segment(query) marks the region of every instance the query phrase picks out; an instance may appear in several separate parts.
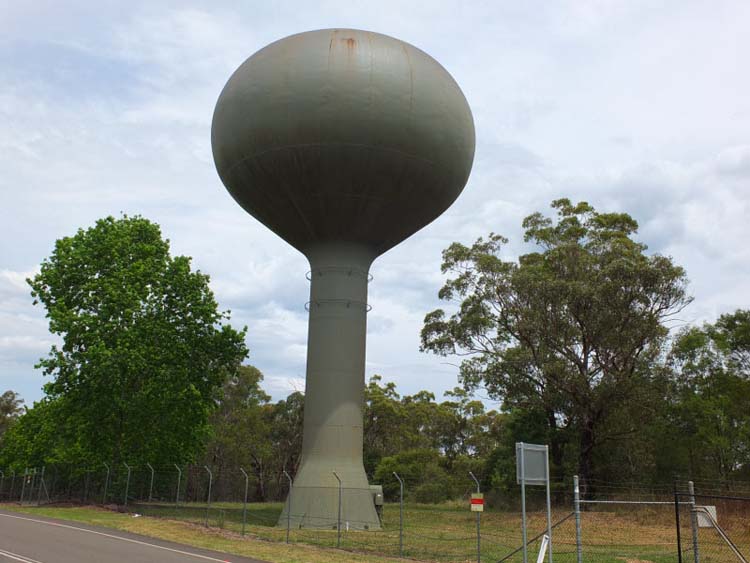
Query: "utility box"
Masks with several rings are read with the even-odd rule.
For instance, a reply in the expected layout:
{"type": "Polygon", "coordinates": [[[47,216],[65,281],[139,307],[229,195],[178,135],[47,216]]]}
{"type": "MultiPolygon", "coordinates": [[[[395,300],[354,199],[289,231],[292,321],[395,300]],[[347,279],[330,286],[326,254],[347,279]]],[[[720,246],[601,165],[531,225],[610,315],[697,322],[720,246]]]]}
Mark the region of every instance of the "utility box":
{"type": "Polygon", "coordinates": [[[369,485],[376,511],[382,526],[384,500],[383,491],[382,485],[369,485]]]}

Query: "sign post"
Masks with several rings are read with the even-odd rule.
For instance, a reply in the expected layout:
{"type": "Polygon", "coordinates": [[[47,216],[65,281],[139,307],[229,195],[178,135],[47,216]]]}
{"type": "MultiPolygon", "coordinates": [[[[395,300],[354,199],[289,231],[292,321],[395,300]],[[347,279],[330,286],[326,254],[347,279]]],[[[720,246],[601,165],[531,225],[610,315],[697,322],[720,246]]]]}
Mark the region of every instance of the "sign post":
{"type": "Polygon", "coordinates": [[[480,491],[480,483],[473,473],[469,470],[469,474],[476,484],[477,492],[471,495],[471,511],[476,513],[477,537],[477,563],[481,563],[481,513],[483,512],[484,502],[483,495],[480,491]]]}
{"type": "Polygon", "coordinates": [[[552,548],[551,503],[549,460],[547,445],[527,444],[519,441],[516,446],[517,483],[521,485],[522,521],[523,562],[528,563],[525,486],[528,485],[546,486],[547,518],[547,540],[548,563],[553,563],[552,548]]]}

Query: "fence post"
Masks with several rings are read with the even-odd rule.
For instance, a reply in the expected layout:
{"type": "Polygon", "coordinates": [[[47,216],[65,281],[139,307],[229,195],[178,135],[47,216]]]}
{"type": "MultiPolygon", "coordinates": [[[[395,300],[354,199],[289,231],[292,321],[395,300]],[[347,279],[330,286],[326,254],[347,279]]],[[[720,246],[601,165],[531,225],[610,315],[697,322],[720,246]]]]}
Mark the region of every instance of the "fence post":
{"type": "Polygon", "coordinates": [[[678,563],[682,563],[681,535],[680,525],[679,502],[679,494],[677,490],[677,485],[676,480],[673,484],[674,498],[675,513],[676,529],[676,533],[678,556],[678,563]]]}
{"type": "Polygon", "coordinates": [[[2,490],[4,479],[4,473],[1,469],[0,472],[0,499],[2,499],[2,490]]]}
{"type": "Polygon", "coordinates": [[[181,477],[182,471],[180,467],[176,464],[174,464],[174,465],[178,472],[177,488],[176,493],[176,498],[175,503],[177,507],[179,504],[179,496],[181,481],[181,477]]]}
{"type": "Polygon", "coordinates": [[[154,470],[153,466],[149,463],[146,463],[147,467],[149,468],[151,473],[150,482],[149,493],[148,498],[148,502],[151,503],[152,499],[152,494],[154,479],[154,470]]]}
{"type": "Polygon", "coordinates": [[[573,476],[574,490],[574,510],[575,516],[576,538],[576,545],[577,563],[582,563],[582,544],[581,523],[580,496],[579,479],[578,475],[573,476]]]}
{"type": "Polygon", "coordinates": [[[333,471],[333,475],[334,475],[338,482],[338,506],[337,529],[337,548],[341,547],[340,546],[341,540],[341,518],[342,496],[342,484],[341,480],[336,471],[333,471]]]}
{"type": "Polygon", "coordinates": [[[287,545],[289,543],[290,527],[291,516],[292,506],[291,502],[292,500],[292,489],[293,483],[291,478],[287,471],[283,469],[283,473],[288,480],[289,484],[288,502],[287,511],[287,520],[286,541],[287,545]]]}
{"type": "Polygon", "coordinates": [[[38,508],[41,504],[41,500],[42,488],[44,484],[44,477],[46,466],[43,466],[41,472],[38,485],[37,504],[38,508]]]}
{"type": "Polygon", "coordinates": [[[10,486],[8,501],[12,501],[15,479],[15,470],[11,470],[11,479],[12,477],[11,484],[11,488],[10,486]]]}
{"type": "Polygon", "coordinates": [[[110,475],[110,466],[105,462],[103,462],[103,464],[106,468],[107,472],[106,473],[104,489],[102,505],[106,504],[107,493],[108,491],[108,486],[110,475]]]}
{"type": "Polygon", "coordinates": [[[204,467],[208,473],[209,477],[209,484],[208,489],[207,502],[205,522],[205,527],[208,527],[209,515],[211,499],[212,477],[212,473],[210,469],[206,464],[204,467]]]}
{"type": "Polygon", "coordinates": [[[84,506],[87,503],[89,486],[90,484],[90,472],[87,468],[85,471],[84,482],[84,487],[83,502],[84,506]]]}
{"type": "Polygon", "coordinates": [[[403,506],[404,484],[402,480],[399,475],[394,471],[393,474],[399,482],[400,486],[399,521],[399,556],[403,558],[403,506]]]}
{"type": "Polygon", "coordinates": [[[246,518],[246,512],[248,489],[248,482],[249,480],[248,475],[242,467],[240,467],[240,470],[244,476],[245,480],[244,496],[243,507],[243,513],[242,530],[241,535],[245,536],[246,518]]]}
{"type": "Polygon", "coordinates": [[[28,473],[28,468],[25,468],[23,477],[22,486],[21,496],[20,497],[19,504],[22,504],[23,502],[24,495],[25,491],[25,487],[28,473]]]}
{"type": "MultiPolygon", "coordinates": [[[[477,537],[477,562],[481,563],[481,512],[477,512],[476,515],[477,537]]],[[[469,474],[476,484],[477,493],[480,493],[481,491],[479,482],[473,473],[474,472],[469,471],[469,474]]]]}
{"type": "Polygon", "coordinates": [[[695,497],[694,485],[693,481],[688,481],[688,487],[691,516],[691,522],[693,541],[694,563],[700,563],[699,548],[699,540],[698,535],[699,531],[695,497]]]}
{"type": "Polygon", "coordinates": [[[123,465],[126,467],[127,471],[126,484],[124,498],[124,506],[127,507],[129,489],[129,485],[131,473],[131,467],[127,463],[123,462],[123,465]]]}

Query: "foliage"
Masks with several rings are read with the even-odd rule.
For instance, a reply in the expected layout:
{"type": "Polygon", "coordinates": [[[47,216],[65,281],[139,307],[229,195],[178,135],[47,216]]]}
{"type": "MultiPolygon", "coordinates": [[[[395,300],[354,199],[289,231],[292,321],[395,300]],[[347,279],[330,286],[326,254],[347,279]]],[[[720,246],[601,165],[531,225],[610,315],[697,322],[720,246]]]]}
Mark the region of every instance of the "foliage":
{"type": "Polygon", "coordinates": [[[23,413],[22,405],[24,401],[20,397],[17,393],[11,390],[6,390],[0,397],[0,440],[2,440],[2,436],[8,429],[18,418],[23,413]]]}
{"type": "Polygon", "coordinates": [[[691,439],[686,443],[689,473],[699,478],[717,477],[726,480],[743,469],[750,469],[750,364],[748,360],[750,349],[750,311],[739,310],[734,313],[722,315],[714,325],[706,324],[702,327],[688,327],[680,333],[673,346],[670,362],[676,374],[672,414],[674,426],[691,439]]]}
{"type": "Polygon", "coordinates": [[[663,323],[688,304],[685,272],[667,257],[646,254],[646,246],[633,239],[638,223],[626,214],[600,213],[586,203],[572,204],[568,199],[553,201],[557,221],[536,213],[524,219],[525,240],[538,248],[514,261],[502,258],[506,238],[493,234],[469,247],[455,242],[444,251],[442,270],[453,274],[440,291],[439,298],[456,304],[456,311],[450,316],[440,309],[427,314],[422,332],[422,349],[444,355],[464,355],[459,377],[469,391],[484,385],[491,397],[501,399],[506,410],[517,408],[545,413],[554,463],[558,468],[563,465],[565,449],[576,451],[578,471],[585,483],[595,477],[595,451],[606,443],[640,431],[636,420],[621,418],[622,425],[607,424],[621,406],[626,405],[638,387],[648,383],[653,365],[659,360],[668,331],[663,323]],[[576,440],[567,445],[572,429],[576,440]]]}
{"type": "Polygon", "coordinates": [[[34,299],[45,307],[51,333],[62,336],[62,346],[55,345],[38,366],[54,379],[45,385],[46,408],[30,416],[41,419],[45,413],[55,416],[53,423],[70,435],[71,443],[57,449],[60,456],[76,455],[90,463],[169,463],[189,461],[199,452],[208,433],[208,418],[214,407],[217,390],[245,356],[244,331],[237,331],[224,323],[229,315],[219,311],[205,274],[191,270],[190,257],[169,255],[169,242],[163,239],[158,226],[142,217],[99,219],[95,226],[57,241],[52,255],[42,263],[40,272],[29,281],[34,299]]]}
{"type": "Polygon", "coordinates": [[[383,384],[381,376],[375,375],[370,379],[365,392],[364,427],[364,450],[365,466],[368,474],[373,475],[383,458],[396,455],[406,451],[420,451],[433,450],[440,453],[446,466],[450,467],[460,456],[482,457],[494,448],[499,430],[497,413],[493,411],[486,412],[483,403],[473,398],[463,389],[457,388],[445,393],[448,400],[438,403],[432,393],[425,391],[402,397],[397,393],[395,384],[391,382],[383,384]]]}
{"type": "Polygon", "coordinates": [[[262,373],[254,366],[242,366],[225,381],[218,406],[211,419],[212,437],[208,444],[204,462],[214,467],[219,475],[224,470],[235,470],[241,466],[252,475],[255,486],[254,499],[261,500],[278,496],[278,492],[286,482],[282,472],[286,470],[294,474],[301,453],[303,395],[295,393],[275,404],[270,403],[271,398],[260,387],[263,377],[262,373]],[[275,491],[269,492],[269,486],[275,491]]]}

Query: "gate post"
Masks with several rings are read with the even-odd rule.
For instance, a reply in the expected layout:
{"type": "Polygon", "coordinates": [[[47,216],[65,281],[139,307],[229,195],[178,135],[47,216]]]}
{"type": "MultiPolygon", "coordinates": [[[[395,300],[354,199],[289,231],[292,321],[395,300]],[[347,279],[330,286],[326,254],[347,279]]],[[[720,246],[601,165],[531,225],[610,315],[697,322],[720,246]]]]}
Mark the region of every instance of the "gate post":
{"type": "Polygon", "coordinates": [[[700,563],[699,548],[699,540],[698,536],[699,530],[695,498],[694,485],[693,481],[688,481],[688,487],[691,516],[691,524],[693,540],[694,563],[700,563]]]}

